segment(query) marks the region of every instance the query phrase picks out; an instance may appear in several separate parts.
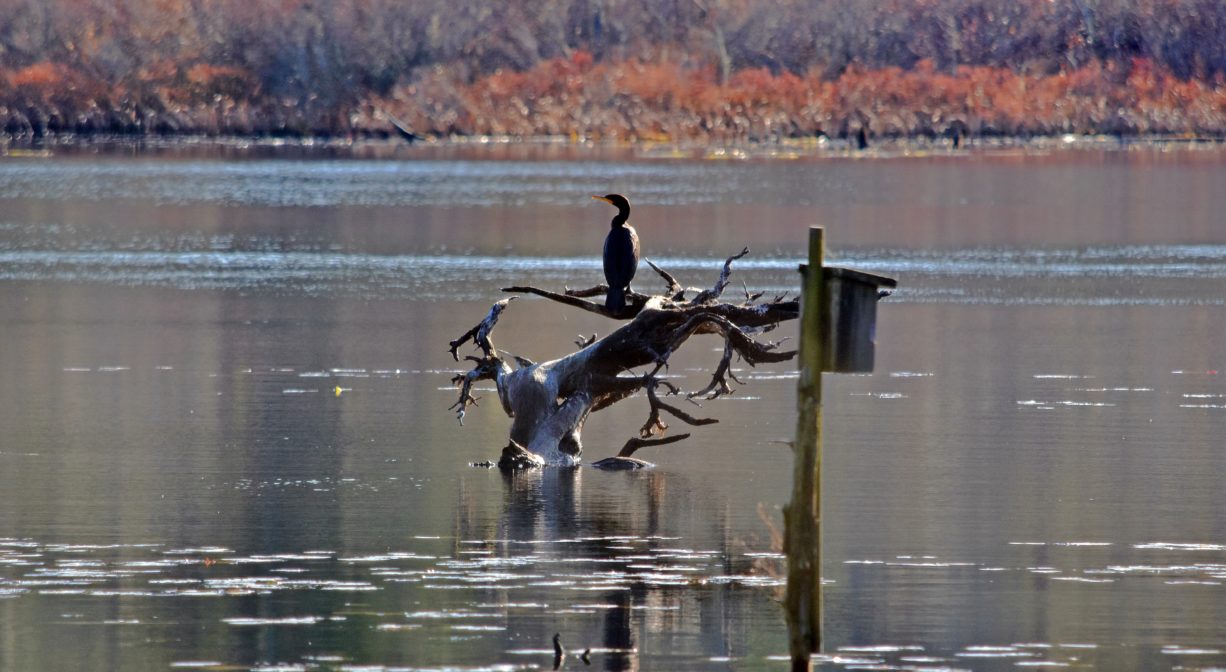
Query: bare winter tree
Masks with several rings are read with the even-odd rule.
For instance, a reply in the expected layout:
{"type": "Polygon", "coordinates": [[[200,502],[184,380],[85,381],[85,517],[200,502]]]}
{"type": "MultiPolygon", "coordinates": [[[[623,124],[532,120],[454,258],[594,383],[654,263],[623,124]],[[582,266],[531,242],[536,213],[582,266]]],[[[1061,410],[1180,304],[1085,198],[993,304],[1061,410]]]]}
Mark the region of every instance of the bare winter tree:
{"type": "Polygon", "coordinates": [[[504,292],[535,295],[614,319],[631,320],[603,338],[582,338],[576,343],[580,349],[560,359],[536,363],[497,350],[490,337],[501,314],[516,296],[497,301],[482,321],[450,344],[451,355],[459,362],[459,348],[470,340],[481,354],[464,358],[474,363],[472,369],[453,378],[460,395],[454,406],[461,424],[469,407],[477,403],[471,388],[480,380],[494,380],[502,409],[513,419],[509,442],[498,463],[503,469],[542,465],[573,466],[579,463],[582,451],[581,432],[587,416],[643,390],[649,403],[648,415],[637,436],[629,439],[617,457],[596,464],[629,469],[643,464],[630,456],[640,448],[683,440],[689,434],[659,437],[667,428],[662,413],[693,426],[715,423],[714,419],[696,417],[665,399],[683,394],[679,388],[660,376],[671,356],[694,334],[718,334],[724,338],[724,350],[707,386],[684,396],[712,399],[732,391],[729,381],[739,382],[730,370],[734,355],[751,365],[789,360],[796,351],[779,351],[777,343],[755,340],[757,336],[798,317],[799,303],[782,295],[763,302],[762,295],[745,292],[744,301],[732,302],[723,299],[734,261],[749,253],[747,248],[726,260],[718,279],[710,289],[684,289],[672,275],[648,261],[668,286],[664,294],[651,296],[630,292],[625,310],[615,314],[589,297],[604,297],[608,289],[605,285],[559,293],[533,287],[507,287],[504,292]],[[647,374],[628,374],[635,367],[649,367],[647,374]]]}

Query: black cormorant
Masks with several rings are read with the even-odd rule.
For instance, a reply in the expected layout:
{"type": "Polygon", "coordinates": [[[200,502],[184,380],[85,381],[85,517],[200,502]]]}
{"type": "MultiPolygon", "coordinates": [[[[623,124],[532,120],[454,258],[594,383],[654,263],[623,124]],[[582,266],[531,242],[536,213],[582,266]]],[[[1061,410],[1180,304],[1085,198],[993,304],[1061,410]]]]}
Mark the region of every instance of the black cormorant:
{"type": "Polygon", "coordinates": [[[593,196],[592,198],[606,202],[618,208],[618,213],[611,221],[611,230],[605,239],[603,253],[603,266],[606,282],[609,287],[605,304],[609,310],[618,313],[625,308],[625,295],[636,272],[640,253],[638,236],[634,228],[628,224],[630,209],[629,201],[619,194],[610,194],[603,196],[593,196]]]}

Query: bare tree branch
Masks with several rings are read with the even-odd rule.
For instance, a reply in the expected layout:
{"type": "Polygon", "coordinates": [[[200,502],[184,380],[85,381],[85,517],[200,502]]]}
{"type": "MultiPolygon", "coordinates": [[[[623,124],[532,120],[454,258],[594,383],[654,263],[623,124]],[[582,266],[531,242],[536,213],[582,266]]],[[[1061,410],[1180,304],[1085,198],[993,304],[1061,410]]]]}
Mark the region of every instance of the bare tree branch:
{"type": "Polygon", "coordinates": [[[727,341],[746,362],[752,365],[765,362],[777,362],[789,360],[795,355],[796,351],[778,351],[774,343],[758,343],[733,322],[722,316],[705,311],[699,311],[693,313],[687,321],[673,331],[668,340],[668,346],[663,355],[665,359],[694,333],[721,333],[726,337],[727,341]]]}
{"type": "Polygon", "coordinates": [[[684,289],[676,279],[676,278],[658,266],[648,259],[643,260],[664,279],[667,285],[667,291],[673,300],[681,300],[684,292],[684,289]]]}
{"type": "Polygon", "coordinates": [[[608,310],[602,302],[589,301],[581,297],[603,295],[589,290],[569,290],[564,294],[529,286],[513,286],[502,288],[503,292],[535,295],[614,319],[632,318],[640,312],[649,297],[632,292],[627,294],[627,303],[625,312],[616,314],[608,310]]]}
{"type": "Polygon", "coordinates": [[[516,363],[519,368],[524,368],[532,366],[535,362],[528,358],[508,352],[504,350],[502,354],[510,356],[516,363]]]}
{"type": "MultiPolygon", "coordinates": [[[[572,289],[568,288],[564,291],[564,295],[572,297],[583,298],[589,298],[597,296],[607,296],[608,286],[604,284],[600,284],[590,288],[584,289],[572,289]]],[[[507,288],[502,291],[509,291],[507,288]]]]}
{"type": "Polygon", "coordinates": [[[684,433],[671,436],[651,439],[647,439],[635,437],[628,440],[624,445],[617,455],[617,457],[624,458],[629,458],[638,450],[642,448],[663,445],[678,442],[686,439],[692,436],[688,433],[684,433]]]}
{"type": "Polygon", "coordinates": [[[594,399],[593,412],[603,409],[634,394],[643,388],[647,382],[647,377],[643,376],[628,377],[593,374],[590,380],[594,399]]]}
{"type": "MultiPolygon", "coordinates": [[[[669,427],[660,420],[660,410],[666,411],[687,424],[698,426],[717,423],[718,419],[708,418],[697,418],[674,406],[660,400],[656,392],[656,387],[664,382],[650,374],[644,384],[649,402],[649,415],[647,420],[640,429],[640,438],[648,439],[658,432],[662,433],[669,427]]],[[[671,393],[676,394],[676,387],[669,384],[665,384],[671,388],[671,393]]]]}
{"type": "Polygon", "coordinates": [[[732,375],[730,371],[731,358],[735,351],[730,339],[726,337],[724,350],[720,361],[712,377],[711,381],[705,388],[687,395],[689,399],[702,396],[709,400],[717,398],[725,394],[729,394],[734,391],[727,382],[727,378],[731,377],[739,384],[743,384],[732,375]]]}
{"type": "MultiPolygon", "coordinates": [[[[777,297],[769,303],[751,305],[749,304],[713,303],[724,290],[727,284],[732,262],[748,253],[747,247],[741,253],[728,258],[725,262],[721,278],[713,288],[701,291],[693,300],[683,305],[698,306],[722,316],[742,327],[763,327],[798,318],[799,313],[799,301],[786,299],[786,294],[777,297]]],[[[648,301],[653,298],[662,299],[661,308],[675,307],[683,298],[684,290],[680,290],[671,297],[652,297],[634,292],[628,293],[626,311],[616,315],[607,310],[601,302],[584,300],[585,297],[604,296],[608,289],[604,284],[588,289],[580,290],[569,289],[563,294],[531,286],[518,286],[503,288],[504,292],[536,295],[613,319],[633,318],[645,308],[648,301]]],[[[681,285],[670,284],[669,292],[681,285]]],[[[756,300],[761,294],[750,297],[756,300]]]]}
{"type": "Polygon", "coordinates": [[[745,305],[749,305],[753,303],[764,295],[765,291],[754,293],[752,295],[747,285],[742,280],[742,287],[746,297],[745,305]]]}
{"type": "Polygon", "coordinates": [[[709,290],[705,290],[697,295],[690,303],[692,305],[701,305],[717,299],[721,296],[729,281],[732,268],[732,262],[743,257],[749,253],[749,248],[745,247],[741,252],[726,259],[721,273],[715,285],[709,290]]]}
{"type": "Polygon", "coordinates": [[[747,329],[777,326],[780,322],[797,319],[799,315],[799,303],[795,301],[777,301],[775,302],[752,305],[738,305],[726,303],[718,303],[701,306],[702,311],[712,315],[717,315],[743,328],[747,329]]]}
{"type": "Polygon", "coordinates": [[[471,394],[472,385],[477,381],[487,378],[483,366],[485,362],[481,359],[472,357],[465,358],[477,362],[477,366],[473,369],[466,373],[458,374],[452,378],[452,383],[460,387],[459,399],[449,407],[449,410],[456,410],[458,422],[462,425],[468,406],[478,406],[478,398],[471,394]]]}
{"type": "Polygon", "coordinates": [[[480,347],[487,358],[495,355],[495,349],[489,337],[499,317],[510,301],[518,297],[509,297],[494,303],[486,317],[474,327],[457,339],[450,342],[450,351],[455,361],[459,361],[458,348],[468,340],[472,340],[476,346],[480,347]]]}

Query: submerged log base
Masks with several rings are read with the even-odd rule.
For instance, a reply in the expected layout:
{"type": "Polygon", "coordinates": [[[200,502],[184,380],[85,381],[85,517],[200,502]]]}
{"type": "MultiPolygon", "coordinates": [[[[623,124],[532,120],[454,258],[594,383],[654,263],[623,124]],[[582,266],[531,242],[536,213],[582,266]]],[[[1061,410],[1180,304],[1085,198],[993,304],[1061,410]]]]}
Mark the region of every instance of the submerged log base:
{"type": "Polygon", "coordinates": [[[641,459],[628,457],[614,456],[601,459],[595,462],[590,465],[594,468],[606,471],[630,471],[653,468],[655,464],[641,459]]]}
{"type": "Polygon", "coordinates": [[[505,446],[497,463],[498,468],[504,470],[522,470],[543,467],[545,463],[544,459],[530,452],[525,448],[512,441],[505,446]]]}
{"type": "Polygon", "coordinates": [[[750,252],[745,249],[726,259],[717,280],[709,289],[686,289],[671,274],[648,261],[667,287],[661,296],[628,292],[626,309],[613,313],[602,304],[607,286],[559,292],[528,286],[506,287],[503,291],[537,296],[616,320],[630,320],[602,338],[580,336],[575,345],[580,349],[562,358],[538,363],[496,349],[491,340],[492,330],[512,297],[498,301],[480,323],[450,344],[451,355],[459,361],[458,348],[470,340],[482,355],[465,357],[474,364],[473,368],[452,378],[461,395],[452,407],[461,423],[468,408],[478,403],[471,390],[477,381],[494,380],[502,408],[512,419],[509,444],[498,463],[501,468],[525,468],[538,465],[575,466],[580,462],[582,429],[588,415],[644,391],[648,402],[648,416],[637,437],[630,439],[617,458],[600,462],[604,468],[627,469],[650,465],[630,455],[639,448],[677,442],[689,436],[658,438],[668,427],[661,419],[662,411],[693,427],[718,422],[714,419],[696,417],[660,398],[672,395],[693,401],[696,396],[711,399],[734,392],[731,383],[744,384],[731,373],[734,356],[755,367],[758,363],[787,361],[797,353],[779,349],[779,343],[754,339],[799,315],[799,302],[784,295],[759,303],[762,296],[745,290],[745,301],[734,303],[722,298],[731,278],[733,263],[750,252]],[[707,385],[687,394],[660,377],[673,353],[695,334],[716,334],[724,340],[723,352],[707,385]],[[645,366],[647,373],[633,372],[645,366]]]}

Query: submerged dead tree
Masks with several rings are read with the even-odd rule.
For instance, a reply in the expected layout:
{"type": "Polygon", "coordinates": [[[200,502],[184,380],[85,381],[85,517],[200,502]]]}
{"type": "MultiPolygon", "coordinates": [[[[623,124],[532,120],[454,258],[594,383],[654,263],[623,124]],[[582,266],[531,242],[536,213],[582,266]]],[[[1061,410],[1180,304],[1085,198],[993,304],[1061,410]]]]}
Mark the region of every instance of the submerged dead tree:
{"type": "Polygon", "coordinates": [[[789,360],[797,353],[778,349],[779,343],[756,340],[784,321],[798,318],[799,302],[781,295],[768,300],[745,289],[744,299],[735,303],[724,299],[734,261],[749,253],[746,249],[728,258],[714,286],[700,290],[683,288],[672,275],[648,261],[667,286],[664,294],[649,296],[629,291],[624,309],[615,312],[588,298],[606,296],[607,285],[558,293],[530,286],[504,287],[503,292],[535,295],[617,320],[631,320],[603,338],[582,338],[575,344],[581,349],[560,359],[537,363],[496,349],[490,336],[503,312],[516,297],[499,300],[479,324],[449,344],[452,356],[459,362],[459,348],[471,340],[481,356],[466,356],[473,369],[454,377],[460,395],[453,407],[461,424],[470,406],[478,405],[472,387],[479,381],[494,380],[502,409],[513,418],[509,442],[498,464],[504,468],[544,465],[573,466],[580,462],[582,428],[588,416],[643,390],[648,402],[648,415],[637,436],[629,439],[611,466],[634,467],[633,453],[640,448],[674,442],[689,435],[659,436],[667,429],[662,413],[693,426],[715,423],[715,419],[696,417],[665,398],[712,399],[733,391],[729,381],[740,383],[731,370],[734,355],[751,365],[789,360]],[[719,334],[725,341],[722,355],[705,388],[686,393],[661,376],[673,354],[695,334],[719,334]],[[632,370],[644,367],[645,372],[637,374],[632,370]]]}

